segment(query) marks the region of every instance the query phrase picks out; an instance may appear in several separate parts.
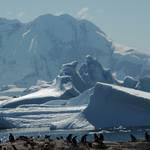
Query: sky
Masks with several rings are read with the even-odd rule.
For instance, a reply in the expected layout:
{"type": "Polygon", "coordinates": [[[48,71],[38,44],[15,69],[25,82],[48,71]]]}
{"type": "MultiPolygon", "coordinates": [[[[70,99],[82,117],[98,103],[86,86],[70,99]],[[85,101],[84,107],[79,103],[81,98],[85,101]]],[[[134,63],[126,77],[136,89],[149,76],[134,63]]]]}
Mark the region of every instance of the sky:
{"type": "Polygon", "coordinates": [[[86,19],[91,21],[98,26],[116,43],[120,46],[125,46],[133,48],[137,48],[139,51],[143,52],[150,53],[150,0],[0,0],[0,17],[11,19],[18,19],[23,22],[28,22],[32,20],[41,15],[49,13],[56,15],[64,14],[69,14],[79,19],[86,19]]]}

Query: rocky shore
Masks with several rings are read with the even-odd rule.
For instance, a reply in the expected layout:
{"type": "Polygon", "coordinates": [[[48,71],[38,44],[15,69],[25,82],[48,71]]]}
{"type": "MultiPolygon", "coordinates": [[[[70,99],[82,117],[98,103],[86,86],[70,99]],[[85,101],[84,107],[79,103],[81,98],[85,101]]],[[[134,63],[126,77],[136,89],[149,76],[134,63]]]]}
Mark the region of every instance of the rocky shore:
{"type": "Polygon", "coordinates": [[[24,140],[18,140],[12,143],[10,142],[7,142],[3,144],[0,145],[0,149],[5,150],[95,150],[99,149],[114,150],[149,150],[150,148],[150,142],[143,141],[135,142],[111,142],[105,143],[105,145],[106,146],[102,147],[97,143],[92,142],[92,147],[87,146],[89,145],[80,144],[76,145],[76,146],[72,144],[68,143],[63,140],[59,140],[49,141],[51,142],[47,141],[40,140],[28,141],[28,142],[24,140]]]}
{"type": "Polygon", "coordinates": [[[99,150],[103,149],[110,150],[150,150],[150,140],[146,138],[150,138],[149,137],[145,137],[145,139],[141,140],[137,140],[137,139],[131,136],[131,140],[130,141],[122,142],[112,142],[104,141],[104,139],[103,135],[96,135],[98,134],[93,135],[93,141],[87,141],[86,137],[88,136],[86,135],[82,136],[80,141],[76,140],[77,137],[70,134],[66,138],[60,137],[56,137],[56,139],[51,139],[51,137],[47,135],[43,138],[39,137],[30,137],[22,136],[15,138],[11,133],[9,136],[9,140],[4,143],[1,143],[0,146],[0,150],[99,150]]]}

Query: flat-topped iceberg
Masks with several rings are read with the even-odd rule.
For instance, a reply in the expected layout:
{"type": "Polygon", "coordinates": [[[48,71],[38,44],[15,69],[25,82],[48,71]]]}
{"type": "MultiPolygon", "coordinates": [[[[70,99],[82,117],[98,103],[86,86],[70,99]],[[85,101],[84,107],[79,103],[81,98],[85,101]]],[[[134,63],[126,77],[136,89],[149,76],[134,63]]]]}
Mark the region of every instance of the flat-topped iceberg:
{"type": "Polygon", "coordinates": [[[150,124],[150,93],[148,93],[137,90],[127,88],[114,85],[101,83],[97,83],[95,87],[93,95],[91,97],[90,102],[88,106],[84,112],[86,119],[93,125],[97,128],[111,127],[116,126],[120,126],[120,125],[128,127],[141,126],[149,126],[150,124]]]}

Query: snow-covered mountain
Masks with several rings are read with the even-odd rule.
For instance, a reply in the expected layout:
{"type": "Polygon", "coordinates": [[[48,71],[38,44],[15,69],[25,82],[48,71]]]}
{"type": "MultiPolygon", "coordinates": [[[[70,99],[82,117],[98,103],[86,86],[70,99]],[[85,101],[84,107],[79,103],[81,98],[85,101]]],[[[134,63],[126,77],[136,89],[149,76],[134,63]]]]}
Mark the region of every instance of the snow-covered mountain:
{"type": "Polygon", "coordinates": [[[54,79],[58,72],[62,64],[75,60],[79,61],[80,64],[82,59],[88,54],[95,57],[100,61],[103,66],[111,69],[116,74],[118,78],[122,79],[126,75],[137,77],[141,75],[145,75],[150,73],[150,57],[136,52],[132,50],[122,53],[118,52],[117,49],[107,35],[96,26],[90,22],[86,20],[78,20],[68,15],[53,16],[54,15],[49,15],[44,15],[37,18],[31,22],[27,23],[22,23],[17,20],[9,20],[2,18],[0,20],[0,86],[4,85],[13,84],[18,84],[27,87],[35,84],[39,80],[44,80],[48,81],[54,79]]]}
{"type": "Polygon", "coordinates": [[[54,78],[58,72],[61,65],[67,62],[71,61],[75,59],[79,60],[85,56],[86,54],[90,54],[98,57],[101,62],[109,67],[109,61],[111,57],[113,50],[112,46],[112,42],[108,40],[106,35],[100,29],[90,22],[85,20],[78,20],[68,15],[55,16],[51,15],[44,15],[37,18],[31,22],[24,24],[16,20],[12,20],[0,19],[0,72],[1,76],[0,81],[0,85],[16,83],[24,85],[33,85],[38,80],[49,80],[54,78]]]}

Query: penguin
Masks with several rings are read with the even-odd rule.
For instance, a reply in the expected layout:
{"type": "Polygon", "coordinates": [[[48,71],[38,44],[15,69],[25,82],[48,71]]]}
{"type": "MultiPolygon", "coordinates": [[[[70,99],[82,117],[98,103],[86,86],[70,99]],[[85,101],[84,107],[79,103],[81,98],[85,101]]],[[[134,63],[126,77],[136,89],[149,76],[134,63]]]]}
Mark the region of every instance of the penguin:
{"type": "Polygon", "coordinates": [[[104,136],[102,135],[98,136],[95,132],[94,137],[94,142],[98,143],[102,149],[103,148],[106,147],[104,143],[103,144],[104,136]]]}
{"type": "Polygon", "coordinates": [[[58,140],[60,140],[60,138],[58,137],[55,138],[58,140]]]}
{"type": "Polygon", "coordinates": [[[104,136],[101,132],[99,135],[100,140],[103,142],[104,140],[104,136]]]}
{"type": "Polygon", "coordinates": [[[71,143],[72,138],[72,134],[69,134],[66,138],[67,142],[70,142],[71,143]]]}
{"type": "Polygon", "coordinates": [[[22,140],[27,141],[28,139],[28,137],[26,136],[19,136],[19,137],[15,139],[17,140],[22,140]]]}
{"type": "Polygon", "coordinates": [[[150,140],[150,136],[146,131],[145,133],[145,140],[148,141],[150,140]]]}
{"type": "Polygon", "coordinates": [[[50,139],[51,136],[49,135],[45,135],[45,139],[50,139]]]}
{"type": "Polygon", "coordinates": [[[15,139],[12,133],[10,133],[9,136],[9,142],[14,142],[15,140],[15,139]]]}
{"type": "Polygon", "coordinates": [[[54,141],[51,139],[51,135],[45,135],[45,139],[49,141],[54,141]]]}
{"type": "Polygon", "coordinates": [[[74,136],[72,139],[72,144],[75,146],[77,146],[77,139],[76,141],[77,136],[74,136]]]}
{"type": "Polygon", "coordinates": [[[100,139],[99,138],[97,134],[95,132],[94,134],[94,142],[97,142],[98,143],[100,139]]]}
{"type": "Polygon", "coordinates": [[[89,135],[86,134],[81,137],[81,142],[82,144],[86,144],[87,141],[86,137],[89,135]]]}
{"type": "Polygon", "coordinates": [[[135,136],[131,134],[130,133],[131,142],[136,142],[137,140],[135,136]]]}

